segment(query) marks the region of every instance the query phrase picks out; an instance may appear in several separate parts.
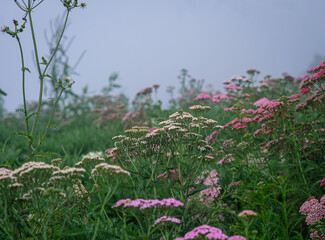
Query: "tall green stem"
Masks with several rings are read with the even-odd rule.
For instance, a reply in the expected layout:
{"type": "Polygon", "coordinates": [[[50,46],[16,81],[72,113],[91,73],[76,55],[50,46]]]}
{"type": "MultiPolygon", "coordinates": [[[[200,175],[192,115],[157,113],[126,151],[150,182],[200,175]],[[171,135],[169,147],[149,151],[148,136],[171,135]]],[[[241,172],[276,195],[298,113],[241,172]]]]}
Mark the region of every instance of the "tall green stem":
{"type": "MultiPolygon", "coordinates": [[[[66,15],[65,21],[63,26],[62,31],[56,46],[55,50],[54,50],[50,59],[46,65],[45,69],[44,69],[42,73],[41,69],[39,59],[35,34],[32,19],[31,13],[31,9],[29,9],[28,14],[31,30],[34,48],[36,63],[40,81],[40,87],[38,105],[35,118],[33,124],[31,132],[31,136],[33,136],[35,132],[36,127],[42,103],[43,90],[44,86],[44,77],[48,68],[56,53],[58,49],[64,33],[65,31],[69,15],[70,10],[68,8],[66,15]]],[[[43,135],[44,138],[46,134],[50,123],[52,119],[53,113],[55,109],[57,103],[59,99],[62,94],[62,90],[60,94],[60,95],[56,101],[49,119],[48,124],[43,135]]],[[[31,146],[31,144],[30,143],[29,146],[29,150],[31,146]]]]}
{"type": "Polygon", "coordinates": [[[29,9],[28,13],[29,21],[31,29],[32,36],[34,49],[35,54],[35,58],[38,72],[40,81],[40,85],[39,98],[37,110],[35,119],[34,120],[31,132],[32,137],[35,131],[35,130],[39,115],[42,102],[43,91],[44,79],[43,75],[41,71],[39,60],[38,51],[35,34],[33,25],[31,13],[31,9],[29,9]]]}
{"type": "MultiPolygon", "coordinates": [[[[26,100],[25,76],[25,72],[26,70],[24,62],[24,58],[22,46],[20,40],[20,39],[17,34],[16,36],[17,42],[18,42],[21,56],[22,68],[22,81],[23,95],[24,113],[25,116],[26,130],[29,135],[30,129],[29,131],[28,114],[26,100]]],[[[31,140],[29,138],[28,147],[28,159],[29,161],[30,149],[30,142],[31,140]]]]}

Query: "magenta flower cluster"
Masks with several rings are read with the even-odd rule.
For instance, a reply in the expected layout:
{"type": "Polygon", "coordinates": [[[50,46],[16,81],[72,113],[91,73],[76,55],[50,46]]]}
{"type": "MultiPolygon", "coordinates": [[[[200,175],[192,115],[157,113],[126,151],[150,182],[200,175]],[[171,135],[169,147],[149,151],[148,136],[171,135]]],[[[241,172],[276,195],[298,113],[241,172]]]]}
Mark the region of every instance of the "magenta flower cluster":
{"type": "Polygon", "coordinates": [[[165,223],[170,222],[180,224],[181,220],[180,222],[180,219],[174,217],[164,216],[156,220],[153,226],[156,226],[160,224],[163,225],[165,225],[165,223]]]}
{"type": "Polygon", "coordinates": [[[257,213],[252,210],[244,210],[238,214],[238,216],[239,218],[244,217],[244,218],[246,217],[253,216],[251,217],[256,217],[257,215],[257,213]]]}
{"type": "Polygon", "coordinates": [[[320,186],[324,186],[325,184],[325,178],[324,178],[321,183],[320,186]]]}
{"type": "Polygon", "coordinates": [[[194,97],[194,101],[204,99],[211,99],[211,96],[203,92],[204,93],[200,93],[195,99],[194,97]]]}
{"type": "Polygon", "coordinates": [[[224,89],[231,89],[242,90],[242,88],[237,86],[234,84],[230,83],[230,84],[224,86],[224,89]]]}
{"type": "Polygon", "coordinates": [[[262,107],[269,103],[271,101],[264,97],[260,99],[253,104],[254,105],[257,107],[262,107]]]}
{"type": "MultiPolygon", "coordinates": [[[[179,170],[177,169],[173,169],[175,170],[169,170],[171,179],[171,181],[174,181],[178,179],[179,177],[179,173],[178,175],[179,170]]],[[[168,176],[168,173],[166,172],[164,172],[164,173],[157,176],[157,178],[165,178],[165,180],[168,176]]],[[[182,175],[181,178],[183,178],[182,175]]]]}
{"type": "Polygon", "coordinates": [[[320,220],[325,219],[325,195],[323,195],[319,202],[316,198],[308,199],[307,200],[307,201],[302,204],[299,211],[300,213],[307,216],[305,222],[306,220],[307,225],[309,225],[318,220],[320,220]]]}
{"type": "Polygon", "coordinates": [[[141,199],[132,200],[130,199],[122,199],[115,203],[112,207],[113,208],[117,208],[122,207],[127,208],[129,207],[138,208],[141,210],[152,208],[175,208],[184,206],[185,205],[181,202],[173,198],[170,198],[161,200],[157,200],[147,199],[149,200],[141,199]]]}
{"type": "Polygon", "coordinates": [[[317,231],[316,229],[315,231],[310,234],[310,238],[314,240],[325,240],[325,233],[317,231]]]}
{"type": "Polygon", "coordinates": [[[186,233],[184,237],[179,237],[174,240],[184,240],[195,239],[201,237],[203,237],[207,239],[229,240],[246,240],[246,238],[242,236],[237,236],[239,235],[229,237],[225,234],[223,233],[221,229],[207,225],[204,225],[197,227],[192,230],[191,231],[186,233]]]}

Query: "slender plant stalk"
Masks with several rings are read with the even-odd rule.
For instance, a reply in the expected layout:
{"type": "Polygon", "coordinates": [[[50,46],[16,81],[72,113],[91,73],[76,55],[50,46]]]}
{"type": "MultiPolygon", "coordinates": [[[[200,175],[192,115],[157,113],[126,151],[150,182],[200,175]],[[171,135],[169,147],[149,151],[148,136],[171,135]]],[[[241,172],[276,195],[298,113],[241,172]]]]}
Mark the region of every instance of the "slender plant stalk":
{"type": "MultiPolygon", "coordinates": [[[[39,116],[42,103],[43,92],[44,84],[44,77],[48,68],[56,53],[58,49],[64,33],[66,28],[67,23],[70,11],[69,8],[67,11],[65,21],[63,26],[62,31],[56,46],[55,50],[54,50],[50,59],[47,63],[45,68],[42,73],[41,69],[39,59],[35,34],[32,20],[31,11],[32,9],[29,8],[28,14],[31,30],[34,48],[35,54],[36,63],[38,71],[40,81],[40,85],[39,96],[38,105],[35,118],[32,127],[32,131],[31,129],[30,135],[33,136],[35,132],[37,123],[39,116]]],[[[59,96],[56,100],[55,104],[53,108],[46,128],[42,137],[44,138],[50,125],[56,105],[62,94],[63,90],[62,89],[59,96]]],[[[28,161],[30,157],[30,149],[32,146],[32,142],[29,142],[28,151],[28,161]]],[[[39,142],[37,146],[34,150],[33,154],[36,150],[40,145],[40,143],[39,142]]],[[[27,112],[25,105],[24,106],[25,112],[27,112]]]]}
{"type": "Polygon", "coordinates": [[[39,115],[42,102],[43,90],[44,81],[44,77],[41,70],[39,60],[38,51],[35,34],[33,25],[31,13],[31,9],[29,9],[28,13],[29,21],[31,29],[32,36],[34,49],[35,54],[35,58],[38,72],[40,81],[40,85],[39,98],[37,110],[35,119],[34,120],[31,132],[32,137],[35,131],[35,130],[39,115]]]}
{"type": "MultiPolygon", "coordinates": [[[[26,70],[24,62],[24,58],[22,46],[20,40],[17,33],[16,37],[17,41],[18,42],[21,56],[22,68],[22,81],[23,95],[24,113],[25,117],[26,129],[27,134],[30,134],[28,119],[28,113],[26,100],[26,96],[25,79],[25,72],[26,70]]],[[[29,139],[28,142],[28,160],[29,162],[30,151],[30,147],[31,149],[30,143],[31,139],[29,139]]]]}
{"type": "Polygon", "coordinates": [[[44,76],[46,72],[57,51],[59,47],[61,41],[66,28],[69,16],[70,10],[67,10],[67,11],[64,24],[62,30],[62,31],[57,44],[55,49],[43,72],[43,74],[44,76]]]}

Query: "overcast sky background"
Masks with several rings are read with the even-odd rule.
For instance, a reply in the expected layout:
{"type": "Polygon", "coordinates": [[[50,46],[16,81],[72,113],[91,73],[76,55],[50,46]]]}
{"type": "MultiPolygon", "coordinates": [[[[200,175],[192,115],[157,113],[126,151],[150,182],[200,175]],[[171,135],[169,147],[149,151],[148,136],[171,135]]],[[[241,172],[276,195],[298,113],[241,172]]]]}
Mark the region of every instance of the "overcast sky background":
{"type": "MultiPolygon", "coordinates": [[[[88,6],[84,9],[74,9],[70,16],[70,24],[65,35],[69,38],[76,37],[68,52],[71,64],[75,62],[83,51],[87,51],[76,71],[81,75],[72,77],[77,83],[72,87],[77,93],[81,93],[82,88],[88,84],[90,94],[98,94],[102,88],[108,84],[107,78],[114,72],[119,72],[119,83],[124,87],[120,90],[132,99],[137,91],[153,84],[160,84],[159,96],[167,100],[166,87],[172,85],[179,87],[178,76],[182,68],[186,68],[193,77],[205,80],[206,84],[211,83],[215,89],[222,89],[222,82],[236,75],[242,75],[250,68],[255,68],[261,71],[261,77],[269,74],[276,77],[286,72],[294,76],[304,75],[305,70],[313,63],[316,55],[325,56],[325,45],[324,16],[325,0],[114,0],[97,0],[95,1],[85,1],[88,6]]],[[[17,41],[6,34],[0,34],[0,86],[8,95],[4,97],[6,110],[13,111],[22,103],[21,62],[17,41]]],[[[66,11],[59,0],[52,0],[43,2],[33,13],[34,22],[40,57],[48,55],[48,49],[44,36],[45,29],[49,30],[50,22],[66,11]]],[[[27,96],[29,100],[37,100],[39,84],[32,58],[32,44],[29,25],[20,36],[25,53],[26,66],[33,72],[27,75],[27,96]]],[[[12,26],[12,18],[20,21],[23,14],[13,1],[0,0],[0,25],[12,26]]]]}

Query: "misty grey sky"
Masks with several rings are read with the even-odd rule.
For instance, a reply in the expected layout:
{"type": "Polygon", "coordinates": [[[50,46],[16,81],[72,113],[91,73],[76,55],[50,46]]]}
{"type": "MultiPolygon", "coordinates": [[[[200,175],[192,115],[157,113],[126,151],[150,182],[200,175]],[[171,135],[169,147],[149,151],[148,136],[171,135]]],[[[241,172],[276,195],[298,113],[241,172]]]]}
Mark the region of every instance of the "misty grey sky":
{"type": "MultiPolygon", "coordinates": [[[[266,75],[279,76],[284,72],[297,76],[302,75],[314,60],[316,53],[325,57],[325,32],[323,26],[325,19],[325,0],[155,0],[106,0],[86,1],[87,5],[86,9],[74,9],[70,17],[70,25],[66,33],[67,38],[76,37],[68,53],[72,65],[83,51],[87,50],[86,54],[76,70],[80,75],[73,78],[77,83],[72,87],[79,94],[84,86],[88,85],[91,94],[97,94],[107,84],[109,75],[114,72],[119,72],[119,83],[123,86],[122,91],[132,99],[138,90],[153,84],[160,84],[159,96],[166,99],[166,87],[170,85],[179,86],[177,77],[182,68],[186,68],[193,77],[205,80],[205,84],[210,83],[216,88],[222,89],[222,82],[235,75],[243,75],[248,68],[255,68],[261,71],[261,77],[266,75]]],[[[21,64],[17,41],[6,34],[0,34],[0,87],[9,95],[4,97],[6,110],[12,111],[22,103],[21,64]]],[[[65,11],[59,0],[43,1],[33,14],[40,56],[47,56],[48,50],[43,32],[50,27],[50,22],[65,11]]],[[[21,38],[25,53],[26,65],[33,73],[27,75],[27,95],[29,100],[37,100],[39,84],[32,58],[32,44],[28,24],[21,38]]],[[[12,26],[12,18],[20,21],[23,14],[13,1],[3,0],[0,3],[0,25],[12,26]]]]}

